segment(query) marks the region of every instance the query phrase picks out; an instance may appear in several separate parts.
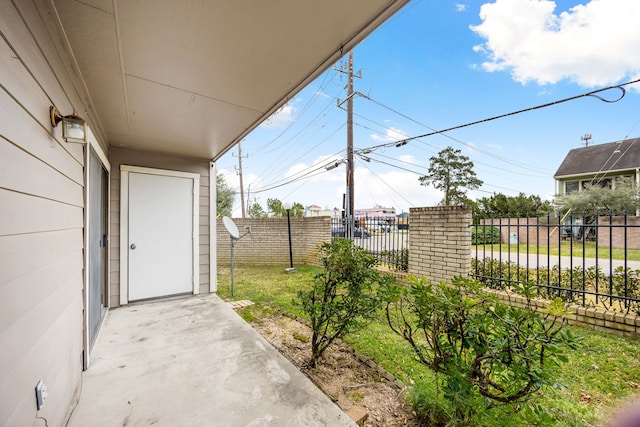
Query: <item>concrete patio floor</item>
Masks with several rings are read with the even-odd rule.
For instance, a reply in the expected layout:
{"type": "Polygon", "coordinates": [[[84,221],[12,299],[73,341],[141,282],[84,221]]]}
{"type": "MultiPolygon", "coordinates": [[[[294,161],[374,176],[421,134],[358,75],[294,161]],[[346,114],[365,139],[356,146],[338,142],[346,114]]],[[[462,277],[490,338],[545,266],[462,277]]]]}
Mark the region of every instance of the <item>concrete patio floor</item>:
{"type": "Polygon", "coordinates": [[[92,352],[91,365],[83,374],[79,403],[71,415],[69,426],[292,426],[356,426],[353,422],[294,366],[237,315],[230,307],[214,294],[136,304],[110,310],[92,352]]]}

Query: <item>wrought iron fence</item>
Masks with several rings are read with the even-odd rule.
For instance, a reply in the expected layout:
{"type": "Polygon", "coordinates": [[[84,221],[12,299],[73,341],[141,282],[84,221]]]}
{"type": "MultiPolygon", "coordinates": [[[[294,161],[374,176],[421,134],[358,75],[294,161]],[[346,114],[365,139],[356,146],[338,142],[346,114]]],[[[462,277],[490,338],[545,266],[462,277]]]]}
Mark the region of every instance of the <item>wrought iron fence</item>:
{"type": "Polygon", "coordinates": [[[406,272],[408,268],[408,242],[409,236],[408,223],[399,221],[394,218],[359,218],[351,223],[341,218],[332,218],[332,240],[338,238],[351,238],[355,244],[366,249],[378,259],[378,266],[393,271],[401,271],[406,272]]]}
{"type": "Polygon", "coordinates": [[[513,290],[523,283],[534,283],[539,296],[546,298],[560,298],[567,302],[631,313],[640,314],[640,218],[636,216],[614,216],[610,211],[603,215],[598,212],[591,215],[550,215],[519,218],[475,218],[472,227],[472,262],[471,275],[491,288],[513,290]]]}

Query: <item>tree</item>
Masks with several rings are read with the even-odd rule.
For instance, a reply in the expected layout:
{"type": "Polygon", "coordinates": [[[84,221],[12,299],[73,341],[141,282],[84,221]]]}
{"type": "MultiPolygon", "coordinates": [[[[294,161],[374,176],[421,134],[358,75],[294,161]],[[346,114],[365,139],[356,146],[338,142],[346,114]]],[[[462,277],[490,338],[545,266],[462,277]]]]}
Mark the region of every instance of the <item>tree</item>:
{"type": "Polygon", "coordinates": [[[300,218],[304,217],[304,213],[305,209],[303,205],[297,202],[294,202],[292,206],[291,213],[289,214],[293,217],[297,217],[300,218]]]}
{"type": "MultiPolygon", "coordinates": [[[[267,201],[267,208],[271,215],[275,217],[285,217],[287,213],[283,206],[283,202],[276,198],[268,198],[267,201]]],[[[292,206],[290,213],[290,217],[304,217],[304,207],[302,204],[295,202],[292,206]]]]}
{"type": "Polygon", "coordinates": [[[216,207],[218,216],[231,216],[233,206],[235,198],[236,193],[228,184],[222,174],[217,174],[216,179],[216,207]]]}
{"type": "Polygon", "coordinates": [[[425,186],[432,185],[437,189],[443,191],[445,195],[443,200],[438,204],[446,206],[457,204],[468,204],[469,200],[466,195],[466,190],[471,190],[479,188],[483,183],[476,175],[473,169],[473,162],[467,157],[461,154],[461,150],[448,147],[439,152],[437,155],[430,158],[430,166],[428,170],[428,174],[419,178],[420,184],[425,186]]]}
{"type": "Polygon", "coordinates": [[[622,178],[615,181],[615,188],[611,189],[594,185],[589,185],[582,190],[559,196],[556,199],[556,204],[561,212],[566,212],[570,210],[576,215],[586,215],[590,216],[595,215],[597,210],[604,211],[610,211],[615,215],[623,214],[625,211],[634,214],[636,209],[640,208],[640,195],[638,189],[633,184],[632,180],[622,178]]]}
{"type": "Polygon", "coordinates": [[[254,200],[252,205],[250,205],[250,206],[247,213],[250,218],[265,218],[267,217],[267,213],[260,204],[257,200],[254,200]]]}
{"type": "Polygon", "coordinates": [[[551,211],[551,205],[549,201],[542,201],[541,196],[534,195],[526,196],[523,192],[516,196],[509,196],[499,193],[491,196],[478,199],[474,211],[474,216],[487,218],[490,217],[503,217],[520,218],[541,213],[545,213],[551,211]]]}
{"type": "Polygon", "coordinates": [[[287,214],[282,205],[282,201],[276,198],[268,198],[267,201],[267,209],[268,211],[272,216],[279,217],[283,216],[283,213],[287,214]]]}

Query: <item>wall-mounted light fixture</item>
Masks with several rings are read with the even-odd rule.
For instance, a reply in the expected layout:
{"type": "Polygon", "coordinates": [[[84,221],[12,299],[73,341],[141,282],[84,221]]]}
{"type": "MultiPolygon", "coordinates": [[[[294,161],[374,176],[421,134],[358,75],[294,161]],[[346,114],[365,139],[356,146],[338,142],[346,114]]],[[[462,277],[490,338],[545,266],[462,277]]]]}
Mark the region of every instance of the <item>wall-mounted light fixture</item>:
{"type": "Polygon", "coordinates": [[[62,136],[65,141],[69,143],[86,143],[87,128],[85,120],[75,114],[64,116],[61,115],[55,106],[50,106],[50,114],[51,126],[56,127],[62,120],[62,136]]]}

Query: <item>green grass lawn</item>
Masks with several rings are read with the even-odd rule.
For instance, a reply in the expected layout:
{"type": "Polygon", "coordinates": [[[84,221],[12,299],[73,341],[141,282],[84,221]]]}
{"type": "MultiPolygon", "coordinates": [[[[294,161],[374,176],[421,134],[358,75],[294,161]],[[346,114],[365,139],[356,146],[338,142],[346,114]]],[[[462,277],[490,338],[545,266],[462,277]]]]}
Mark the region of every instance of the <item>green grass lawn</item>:
{"type": "MultiPolygon", "coordinates": [[[[580,349],[567,351],[569,362],[554,368],[554,379],[559,386],[541,392],[540,402],[559,426],[590,426],[603,424],[614,410],[632,395],[640,396],[640,342],[576,327],[571,327],[574,334],[582,338],[580,349]]],[[[281,266],[235,266],[235,300],[248,299],[258,304],[247,310],[245,318],[251,320],[251,310],[280,310],[304,318],[304,314],[293,302],[297,290],[307,288],[320,268],[307,266],[297,267],[298,272],[287,274],[281,266]]],[[[364,354],[375,358],[377,363],[408,385],[421,385],[425,399],[442,399],[435,387],[436,381],[433,373],[418,363],[409,347],[389,329],[381,312],[379,319],[363,330],[346,338],[349,344],[364,354]]],[[[519,416],[494,410],[487,411],[483,425],[519,426],[523,424],[519,416]]],[[[219,275],[218,293],[222,299],[231,299],[229,269],[222,268],[219,275]]]]}
{"type": "MultiPolygon", "coordinates": [[[[561,245],[544,245],[508,244],[478,245],[477,250],[488,252],[492,251],[499,252],[527,253],[527,249],[530,254],[538,253],[541,255],[558,255],[560,252],[562,256],[570,256],[571,254],[576,257],[583,257],[583,253],[586,258],[596,258],[596,247],[594,242],[585,242],[584,248],[582,242],[576,242],[572,243],[563,241],[561,245]]],[[[610,254],[610,248],[599,245],[597,252],[597,258],[603,258],[624,259],[625,254],[625,250],[620,248],[614,248],[610,254]]],[[[640,261],[640,249],[628,249],[626,250],[627,260],[640,261]]],[[[471,246],[472,255],[476,253],[476,246],[471,246]]]]}

